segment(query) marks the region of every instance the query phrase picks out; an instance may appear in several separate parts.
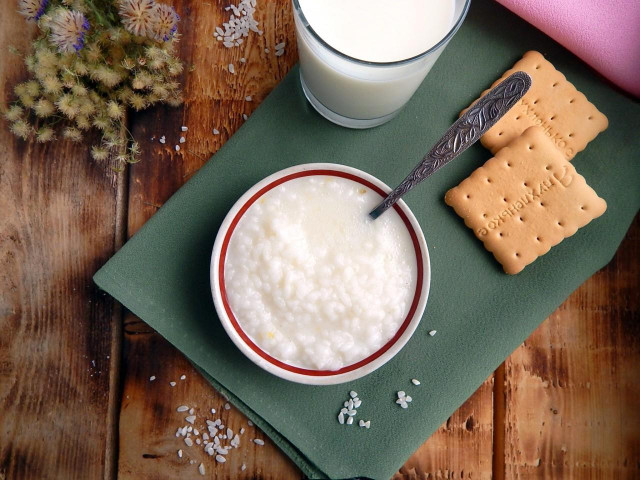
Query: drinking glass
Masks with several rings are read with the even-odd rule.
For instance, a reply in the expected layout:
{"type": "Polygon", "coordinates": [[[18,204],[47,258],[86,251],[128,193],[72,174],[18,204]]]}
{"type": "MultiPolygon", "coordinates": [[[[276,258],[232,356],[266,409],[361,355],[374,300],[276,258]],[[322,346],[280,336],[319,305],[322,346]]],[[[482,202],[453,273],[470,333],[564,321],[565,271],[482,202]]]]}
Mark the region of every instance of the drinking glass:
{"type": "Polygon", "coordinates": [[[298,0],[292,0],[300,62],[300,80],[305,95],[311,104],[322,116],[339,125],[352,128],[368,128],[380,125],[392,119],[413,95],[462,23],[470,6],[470,0],[455,0],[453,23],[449,31],[440,41],[424,52],[411,58],[390,62],[374,62],[360,60],[349,56],[337,50],[323,40],[311,27],[305,17],[298,0]]]}

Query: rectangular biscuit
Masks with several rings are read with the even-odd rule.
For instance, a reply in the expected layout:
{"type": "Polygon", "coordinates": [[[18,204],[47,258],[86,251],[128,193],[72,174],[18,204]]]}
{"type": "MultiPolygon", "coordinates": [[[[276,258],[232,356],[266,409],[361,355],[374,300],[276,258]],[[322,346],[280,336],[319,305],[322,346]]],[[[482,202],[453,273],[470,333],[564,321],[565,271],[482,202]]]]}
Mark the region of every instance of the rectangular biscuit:
{"type": "MultiPolygon", "coordinates": [[[[481,143],[495,155],[502,148],[531,126],[541,126],[547,136],[553,140],[555,146],[569,160],[586,147],[589,142],[608,127],[607,118],[548,61],[539,52],[529,51],[510,69],[504,73],[502,77],[494,82],[490,88],[494,87],[508,76],[517,71],[526,71],[532,78],[532,86],[521,100],[481,137],[481,143]]],[[[489,88],[483,92],[481,96],[488,92],[489,88]]]]}
{"type": "Polygon", "coordinates": [[[564,157],[540,127],[531,127],[458,185],[447,192],[445,200],[456,212],[502,265],[507,274],[516,274],[565,238],[574,234],[578,229],[604,213],[606,204],[576,171],[572,164],[564,157]]]}

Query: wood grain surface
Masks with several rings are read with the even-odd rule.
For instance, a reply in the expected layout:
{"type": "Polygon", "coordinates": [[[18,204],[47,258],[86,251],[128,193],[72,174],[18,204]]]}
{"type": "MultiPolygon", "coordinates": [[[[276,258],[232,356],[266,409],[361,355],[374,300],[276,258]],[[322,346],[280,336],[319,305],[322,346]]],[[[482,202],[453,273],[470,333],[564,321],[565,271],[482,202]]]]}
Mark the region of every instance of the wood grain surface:
{"type": "Polygon", "coordinates": [[[640,377],[638,369],[640,365],[640,295],[638,290],[640,247],[640,229],[637,219],[613,261],[587,281],[505,361],[506,396],[505,433],[505,454],[506,478],[531,479],[554,478],[600,479],[640,479],[640,377]]]}
{"type": "MultiPolygon", "coordinates": [[[[92,275],[115,251],[119,242],[116,218],[119,207],[118,179],[108,165],[99,165],[89,160],[86,145],[57,142],[43,145],[19,140],[9,133],[6,122],[2,119],[0,132],[0,479],[97,478],[113,475],[115,400],[113,385],[120,359],[118,353],[120,316],[114,302],[93,284],[92,275]]],[[[28,53],[32,31],[15,11],[6,11],[4,2],[0,18],[0,88],[4,101],[12,97],[13,85],[27,76],[21,56],[6,53],[9,45],[28,53]]]]}
{"type": "MultiPolygon", "coordinates": [[[[96,479],[100,478],[151,479],[201,479],[197,466],[202,462],[210,479],[301,479],[297,467],[235,409],[224,410],[225,401],[177,351],[147,325],[96,289],[90,278],[127,236],[133,235],[179,187],[223,145],[298,59],[289,0],[260,1],[256,15],[265,34],[250,36],[240,48],[226,49],[213,39],[212,31],[230,16],[222,1],[176,0],[172,2],[182,17],[180,52],[188,66],[183,77],[186,101],[182,108],[157,108],[131,116],[128,125],[144,151],[143,160],[116,177],[108,166],[90,161],[87,148],[62,141],[45,146],[14,139],[0,121],[0,327],[0,479],[96,479]],[[199,448],[187,446],[174,435],[187,414],[175,412],[178,405],[193,407],[199,418],[218,418],[235,431],[246,428],[240,448],[229,453],[226,464],[217,464],[199,448]],[[283,57],[275,57],[274,46],[283,40],[287,43],[283,57]],[[252,437],[266,440],[262,448],[249,441],[252,437]],[[179,152],[174,151],[181,135],[187,137],[179,152]],[[236,74],[229,73],[228,64],[234,63],[236,74]],[[156,140],[165,134],[165,146],[156,140]]],[[[636,406],[640,397],[639,256],[640,223],[637,218],[613,262],[581,286],[407,461],[393,479],[640,479],[640,415],[636,406]]],[[[0,45],[29,48],[21,17],[3,5],[0,9],[0,45]]],[[[21,58],[0,53],[0,82],[4,103],[11,98],[12,85],[26,75],[21,58]]]]}

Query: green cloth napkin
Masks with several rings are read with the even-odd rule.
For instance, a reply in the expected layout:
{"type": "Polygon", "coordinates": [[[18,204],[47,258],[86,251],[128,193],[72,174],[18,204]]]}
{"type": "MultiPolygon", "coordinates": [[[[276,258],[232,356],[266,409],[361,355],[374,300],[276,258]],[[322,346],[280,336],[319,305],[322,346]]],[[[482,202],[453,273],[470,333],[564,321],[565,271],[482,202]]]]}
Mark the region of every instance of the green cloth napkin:
{"type": "Polygon", "coordinates": [[[389,478],[421,443],[463,403],[493,371],[574,289],[611,259],[640,205],[640,196],[636,183],[640,178],[639,105],[607,85],[575,57],[534,28],[493,2],[474,2],[468,18],[407,107],[388,125],[365,131],[348,130],[329,123],[313,111],[302,96],[296,67],[221,150],[95,275],[95,282],[164,336],[198,366],[208,380],[266,432],[311,478],[364,476],[380,479],[389,478]],[[508,276],[443,199],[445,193],[491,156],[479,143],[405,197],[424,230],[432,261],[432,289],[423,320],[410,341],[394,359],[375,372],[359,380],[338,386],[312,387],[284,381],[261,370],[242,355],[230,341],[215,315],[209,285],[209,259],[217,230],[228,210],[244,191],[269,174],[295,164],[311,162],[337,162],[363,169],[393,186],[401,180],[470,102],[529,49],[539,50],[609,118],[610,124],[572,163],[608,205],[607,212],[515,276],[508,276]],[[363,402],[355,419],[371,419],[371,430],[337,424],[336,416],[349,390],[356,390],[363,402]],[[406,411],[394,403],[398,390],[406,390],[414,399],[406,411]],[[409,379],[418,378],[423,385],[413,386],[409,379]],[[434,328],[438,333],[433,338],[426,333],[434,328]]]}

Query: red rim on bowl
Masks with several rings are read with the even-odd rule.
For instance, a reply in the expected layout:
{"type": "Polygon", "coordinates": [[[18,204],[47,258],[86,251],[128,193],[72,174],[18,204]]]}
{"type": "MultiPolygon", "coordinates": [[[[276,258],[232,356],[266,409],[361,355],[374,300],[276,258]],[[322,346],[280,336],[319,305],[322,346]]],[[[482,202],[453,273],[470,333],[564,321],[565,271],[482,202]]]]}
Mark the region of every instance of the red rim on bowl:
{"type": "MultiPolygon", "coordinates": [[[[370,364],[390,350],[402,337],[415,320],[417,310],[425,307],[429,284],[429,275],[425,276],[425,262],[428,267],[428,254],[422,233],[420,239],[413,223],[399,203],[394,208],[409,232],[416,257],[417,270],[416,289],[407,315],[393,337],[374,353],[359,361],[336,370],[317,370],[299,367],[284,362],[274,357],[258,346],[242,328],[229,304],[225,283],[225,263],[228,247],[234,232],[243,216],[260,197],[282,184],[295,179],[312,176],[331,176],[344,178],[358,183],[374,191],[384,198],[387,194],[382,188],[359,175],[370,176],[363,172],[339,165],[323,164],[316,164],[317,168],[312,164],[298,166],[301,170],[286,174],[290,169],[274,174],[272,181],[266,179],[259,183],[267,182],[247,199],[242,199],[230,210],[236,214],[230,213],[223,223],[220,232],[223,236],[218,256],[215,245],[212,261],[212,287],[219,292],[220,305],[216,304],[216,308],[222,307],[228,320],[226,325],[221,314],[221,320],[226,329],[230,327],[239,338],[261,361],[252,360],[264,368],[263,361],[275,368],[274,374],[295,381],[299,379],[305,383],[314,383],[313,379],[326,379],[326,383],[340,383],[337,377],[344,376],[370,364]],[[310,381],[304,381],[305,377],[310,381]],[[339,170],[343,168],[348,171],[339,170]]],[[[238,345],[237,338],[231,339],[238,345]]],[[[250,192],[261,184],[257,184],[250,192]]],[[[413,218],[414,224],[418,222],[413,218]]]]}

